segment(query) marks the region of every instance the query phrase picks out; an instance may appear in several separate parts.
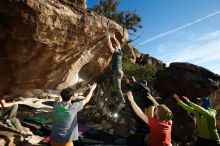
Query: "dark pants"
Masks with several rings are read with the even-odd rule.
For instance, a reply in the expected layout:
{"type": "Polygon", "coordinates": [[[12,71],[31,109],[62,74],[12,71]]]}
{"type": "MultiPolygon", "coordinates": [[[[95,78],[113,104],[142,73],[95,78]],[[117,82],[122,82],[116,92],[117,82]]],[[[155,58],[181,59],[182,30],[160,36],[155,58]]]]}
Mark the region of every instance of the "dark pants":
{"type": "Polygon", "coordinates": [[[119,102],[121,103],[125,103],[125,99],[124,99],[121,87],[121,81],[124,74],[122,70],[114,70],[113,73],[113,79],[114,83],[115,91],[117,94],[119,98],[119,102]]]}
{"type": "Polygon", "coordinates": [[[209,139],[198,138],[195,144],[195,146],[220,146],[220,143],[217,141],[207,140],[209,139]]]}
{"type": "Polygon", "coordinates": [[[2,120],[6,120],[6,119],[10,120],[10,121],[15,128],[20,131],[22,131],[22,127],[20,122],[19,119],[16,118],[17,110],[18,110],[18,106],[19,105],[15,104],[9,107],[5,108],[4,109],[4,110],[0,112],[0,119],[2,120]]]}

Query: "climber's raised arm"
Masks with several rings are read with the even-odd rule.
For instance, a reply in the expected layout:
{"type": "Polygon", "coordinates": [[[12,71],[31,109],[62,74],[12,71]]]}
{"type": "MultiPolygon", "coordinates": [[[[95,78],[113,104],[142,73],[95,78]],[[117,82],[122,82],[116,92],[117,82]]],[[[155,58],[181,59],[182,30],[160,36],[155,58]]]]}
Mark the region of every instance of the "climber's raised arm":
{"type": "Polygon", "coordinates": [[[159,103],[153,98],[155,97],[152,97],[148,92],[148,94],[147,98],[151,100],[153,102],[154,106],[159,106],[159,103]]]}
{"type": "Polygon", "coordinates": [[[5,100],[1,99],[3,100],[0,100],[0,104],[3,110],[5,107],[5,100]]]}
{"type": "Polygon", "coordinates": [[[140,108],[136,103],[133,98],[132,92],[130,90],[128,93],[127,91],[127,96],[131,104],[132,108],[137,115],[138,116],[147,124],[148,124],[148,118],[143,112],[140,108]]]}
{"type": "Polygon", "coordinates": [[[82,102],[83,106],[90,101],[91,98],[93,93],[97,86],[97,83],[93,83],[93,85],[91,86],[89,85],[90,90],[86,97],[82,100],[82,102]]]}

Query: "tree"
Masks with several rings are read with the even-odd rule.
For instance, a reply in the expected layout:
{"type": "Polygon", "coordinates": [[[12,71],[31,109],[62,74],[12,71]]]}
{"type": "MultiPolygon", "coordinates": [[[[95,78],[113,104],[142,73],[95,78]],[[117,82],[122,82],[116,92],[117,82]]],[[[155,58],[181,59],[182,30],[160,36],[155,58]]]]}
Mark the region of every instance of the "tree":
{"type": "Polygon", "coordinates": [[[142,28],[141,24],[140,26],[141,18],[139,15],[137,15],[135,11],[118,11],[119,3],[120,5],[120,0],[100,0],[99,4],[94,6],[92,9],[101,15],[105,16],[106,17],[115,21],[124,27],[129,30],[131,30],[135,32],[137,31],[137,28],[142,28]]]}

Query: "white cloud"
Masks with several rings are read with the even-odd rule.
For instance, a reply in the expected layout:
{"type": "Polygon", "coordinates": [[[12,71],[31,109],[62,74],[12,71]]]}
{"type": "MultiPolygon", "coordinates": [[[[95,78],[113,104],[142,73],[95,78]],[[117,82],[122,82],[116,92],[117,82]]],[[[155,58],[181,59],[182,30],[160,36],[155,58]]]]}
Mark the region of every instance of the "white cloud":
{"type": "Polygon", "coordinates": [[[167,31],[159,34],[155,36],[151,37],[140,43],[137,45],[141,45],[140,46],[152,41],[159,39],[170,34],[181,30],[191,26],[192,25],[196,24],[205,20],[209,18],[218,14],[220,14],[220,10],[217,11],[206,16],[193,21],[178,27],[167,31]]]}
{"type": "Polygon", "coordinates": [[[220,62],[219,64],[215,64],[210,66],[211,65],[206,66],[206,68],[207,68],[215,73],[219,74],[220,76],[220,62]]]}
{"type": "MultiPolygon", "coordinates": [[[[207,56],[204,58],[194,62],[196,64],[201,64],[206,62],[215,61],[220,61],[220,54],[215,54],[215,52],[211,54],[213,56],[207,56]]],[[[217,51],[217,53],[218,53],[218,52],[217,51]]]]}
{"type": "MultiPolygon", "coordinates": [[[[195,62],[195,61],[202,60],[208,57],[211,57],[217,54],[220,54],[220,39],[219,39],[215,41],[211,41],[205,44],[200,44],[190,47],[185,48],[187,49],[183,49],[183,51],[178,52],[178,56],[176,56],[174,60],[179,60],[195,62]]],[[[180,50],[182,49],[180,48],[179,48],[180,50]]],[[[219,55],[218,57],[220,57],[219,55]]]]}
{"type": "Polygon", "coordinates": [[[167,46],[163,44],[162,44],[158,46],[157,51],[158,53],[162,53],[166,52],[167,46]]]}
{"type": "MultiPolygon", "coordinates": [[[[208,35],[211,34],[218,34],[219,31],[202,35],[201,37],[196,37],[201,41],[190,42],[190,44],[184,46],[180,43],[186,43],[184,42],[171,42],[168,44],[166,44],[166,48],[172,48],[168,51],[160,54],[161,56],[157,58],[159,58],[165,62],[165,63],[169,64],[172,62],[187,62],[202,66],[216,73],[220,74],[220,64],[217,63],[220,63],[220,38],[212,37],[210,37],[214,35],[208,35]],[[175,44],[179,44],[179,48],[173,49],[172,50],[173,46],[178,46],[175,44]],[[207,36],[207,39],[202,39],[200,38],[204,38],[204,36],[207,36]]],[[[161,45],[157,48],[161,48],[159,47],[165,45],[161,45]]]]}
{"type": "Polygon", "coordinates": [[[214,73],[220,75],[220,69],[216,69],[218,70],[213,70],[214,73]]]}
{"type": "Polygon", "coordinates": [[[208,68],[215,70],[220,69],[220,62],[216,64],[215,64],[208,68]]]}
{"type": "Polygon", "coordinates": [[[218,38],[220,38],[220,30],[213,32],[211,32],[198,38],[198,41],[203,41],[212,40],[218,38]]]}

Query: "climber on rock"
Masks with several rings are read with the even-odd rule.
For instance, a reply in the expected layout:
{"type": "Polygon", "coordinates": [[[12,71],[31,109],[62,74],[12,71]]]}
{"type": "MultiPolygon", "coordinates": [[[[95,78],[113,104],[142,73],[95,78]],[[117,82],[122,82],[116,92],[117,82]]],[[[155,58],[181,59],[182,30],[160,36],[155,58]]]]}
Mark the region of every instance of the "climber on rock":
{"type": "Polygon", "coordinates": [[[124,74],[122,68],[122,58],[123,54],[121,48],[121,46],[119,42],[115,36],[115,34],[113,34],[109,33],[108,35],[107,33],[108,45],[110,50],[112,54],[112,65],[113,79],[115,90],[119,98],[119,109],[124,107],[125,105],[125,99],[124,99],[121,87],[121,81],[124,74]],[[112,37],[116,45],[113,47],[111,40],[112,37]]]}

